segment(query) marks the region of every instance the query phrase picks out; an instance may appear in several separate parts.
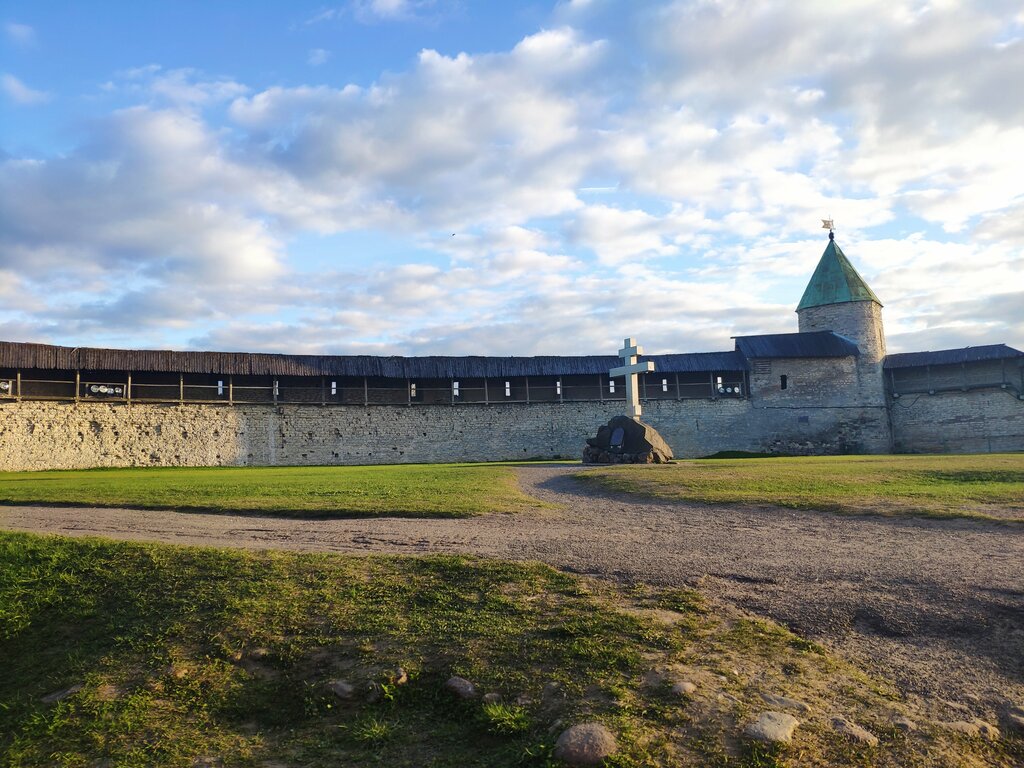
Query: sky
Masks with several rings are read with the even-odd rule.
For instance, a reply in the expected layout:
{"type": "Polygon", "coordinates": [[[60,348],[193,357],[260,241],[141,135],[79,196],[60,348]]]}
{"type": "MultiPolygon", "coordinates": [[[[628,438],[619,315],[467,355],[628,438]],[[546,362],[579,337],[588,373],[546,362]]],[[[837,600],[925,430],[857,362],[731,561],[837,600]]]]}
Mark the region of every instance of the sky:
{"type": "Polygon", "coordinates": [[[613,355],[626,335],[636,337],[649,354],[729,350],[735,335],[796,332],[794,309],[828,240],[820,220],[834,219],[837,242],[881,300],[890,353],[1000,343],[1024,349],[1024,16],[1019,0],[663,1],[344,0],[340,3],[177,0],[87,3],[55,0],[0,0],[0,339],[76,346],[379,355],[613,355]]]}

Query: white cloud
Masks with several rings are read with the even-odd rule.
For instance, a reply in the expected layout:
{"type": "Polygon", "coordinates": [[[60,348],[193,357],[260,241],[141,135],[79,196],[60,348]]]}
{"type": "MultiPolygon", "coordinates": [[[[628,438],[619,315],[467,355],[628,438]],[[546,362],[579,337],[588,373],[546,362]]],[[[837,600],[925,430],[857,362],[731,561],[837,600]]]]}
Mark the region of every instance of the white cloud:
{"type": "Polygon", "coordinates": [[[331,57],[330,51],[320,48],[314,48],[309,51],[307,57],[307,62],[309,65],[314,67],[321,66],[327,62],[331,57]]]}
{"type": "Polygon", "coordinates": [[[378,20],[405,20],[415,16],[417,12],[434,4],[431,0],[353,0],[351,6],[357,19],[366,22],[378,20]]]}
{"type": "Polygon", "coordinates": [[[608,264],[617,264],[648,255],[670,255],[678,250],[665,241],[669,233],[670,222],[640,210],[624,211],[604,205],[591,205],[576,213],[571,229],[571,236],[574,241],[587,247],[596,253],[601,262],[608,264]]]}
{"type": "Polygon", "coordinates": [[[35,29],[29,25],[15,22],[7,22],[4,26],[5,33],[9,41],[16,45],[25,46],[30,46],[34,44],[36,40],[35,29]]]}
{"type": "Polygon", "coordinates": [[[0,87],[9,99],[17,104],[29,106],[45,103],[50,100],[51,95],[46,92],[32,89],[16,77],[8,73],[4,73],[0,78],[0,87]]]}
{"type": "Polygon", "coordinates": [[[1024,67],[1024,44],[995,45],[1010,23],[1012,3],[977,4],[958,2],[923,4],[911,1],[792,5],[676,2],[651,10],[645,39],[654,64],[645,83],[650,104],[683,104],[673,121],[688,119],[719,131],[703,142],[669,134],[631,149],[645,163],[634,170],[653,187],[677,196],[713,193],[728,207],[738,197],[770,221],[781,212],[770,200],[779,171],[791,170],[823,187],[858,185],[858,191],[906,208],[955,232],[974,217],[1000,208],[1018,190],[1023,161],[1009,147],[1021,145],[1017,127],[1024,116],[1024,101],[1006,97],[1006,75],[1024,67]],[[665,171],[651,173],[658,162],[665,171]]]}
{"type": "Polygon", "coordinates": [[[600,61],[601,43],[587,42],[570,30],[555,30],[528,37],[507,54],[444,56],[432,50],[421,51],[416,66],[408,73],[389,76],[369,88],[273,88],[233,102],[229,115],[259,141],[251,148],[303,188],[303,204],[290,211],[306,225],[327,231],[356,226],[463,230],[470,220],[486,226],[521,222],[534,215],[554,215],[580,206],[575,193],[582,171],[592,162],[588,146],[593,137],[581,134],[580,125],[596,106],[585,90],[588,71],[600,61]]]}
{"type": "MultiPolygon", "coordinates": [[[[203,317],[192,309],[197,301],[212,311],[227,304],[251,302],[254,291],[281,276],[283,245],[258,212],[245,206],[245,191],[264,182],[257,174],[232,162],[218,145],[217,138],[195,116],[137,108],[120,112],[98,125],[87,143],[69,155],[44,161],[6,160],[0,174],[0,268],[18,272],[34,295],[44,296],[47,308],[36,315],[50,318],[64,306],[78,306],[100,316],[99,306],[119,307],[142,287],[180,307],[178,321],[203,317]]],[[[160,301],[134,301],[133,323],[144,326],[148,315],[170,320],[160,301]]],[[[85,310],[73,313],[81,319],[85,310]]]]}
{"type": "Polygon", "coordinates": [[[250,88],[228,78],[209,78],[196,69],[186,68],[167,70],[156,63],[118,73],[118,80],[107,84],[106,90],[121,90],[144,97],[147,101],[191,110],[233,100],[247,94],[250,88]]]}

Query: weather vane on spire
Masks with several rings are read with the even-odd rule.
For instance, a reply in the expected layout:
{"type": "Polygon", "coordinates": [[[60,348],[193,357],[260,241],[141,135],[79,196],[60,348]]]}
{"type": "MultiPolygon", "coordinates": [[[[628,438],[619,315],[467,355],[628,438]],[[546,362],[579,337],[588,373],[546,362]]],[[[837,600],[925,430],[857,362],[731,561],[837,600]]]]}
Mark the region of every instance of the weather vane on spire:
{"type": "Polygon", "coordinates": [[[832,240],[834,239],[834,222],[830,217],[829,219],[822,219],[822,228],[829,230],[829,239],[832,240]]]}

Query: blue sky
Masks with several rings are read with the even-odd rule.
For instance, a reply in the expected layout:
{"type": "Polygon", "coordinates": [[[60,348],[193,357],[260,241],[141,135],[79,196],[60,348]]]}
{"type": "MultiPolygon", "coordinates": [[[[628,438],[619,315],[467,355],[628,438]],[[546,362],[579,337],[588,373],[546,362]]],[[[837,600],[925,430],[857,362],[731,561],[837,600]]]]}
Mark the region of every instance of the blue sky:
{"type": "Polygon", "coordinates": [[[637,336],[650,353],[730,349],[732,335],[796,331],[795,305],[827,241],[819,219],[835,218],[839,243],[883,302],[891,352],[1002,342],[1024,349],[1024,96],[1015,85],[1024,71],[1024,16],[1018,2],[717,2],[358,0],[336,4],[232,2],[7,2],[0,4],[0,339],[90,346],[377,354],[611,354],[625,335],[637,336]]]}

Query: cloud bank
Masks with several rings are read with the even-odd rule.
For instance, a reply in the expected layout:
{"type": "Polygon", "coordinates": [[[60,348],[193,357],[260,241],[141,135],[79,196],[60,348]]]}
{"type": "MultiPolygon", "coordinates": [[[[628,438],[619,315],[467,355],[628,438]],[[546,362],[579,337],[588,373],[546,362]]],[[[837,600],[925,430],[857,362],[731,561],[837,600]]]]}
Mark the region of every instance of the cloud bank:
{"type": "MultiPolygon", "coordinates": [[[[106,87],[131,103],[88,123],[71,151],[48,157],[3,156],[0,177],[0,274],[6,275],[0,331],[5,337],[53,342],[332,353],[431,354],[607,354],[624,335],[638,336],[650,352],[728,349],[735,334],[795,331],[793,309],[826,242],[813,227],[823,216],[837,219],[839,242],[883,301],[891,351],[1003,342],[1024,348],[1024,304],[1021,299],[1024,192],[1024,103],[1007,88],[1024,66],[1024,48],[1013,3],[862,2],[850,4],[566,3],[553,7],[549,23],[505,50],[448,54],[425,48],[406,69],[382,73],[372,81],[268,86],[156,64],[114,74],[106,87]]],[[[365,19],[399,20],[430,9],[411,2],[365,2],[340,9],[365,19]]],[[[25,106],[38,93],[8,74],[2,84],[9,98],[25,106]]],[[[307,64],[325,65],[329,52],[310,48],[307,64]]]]}

